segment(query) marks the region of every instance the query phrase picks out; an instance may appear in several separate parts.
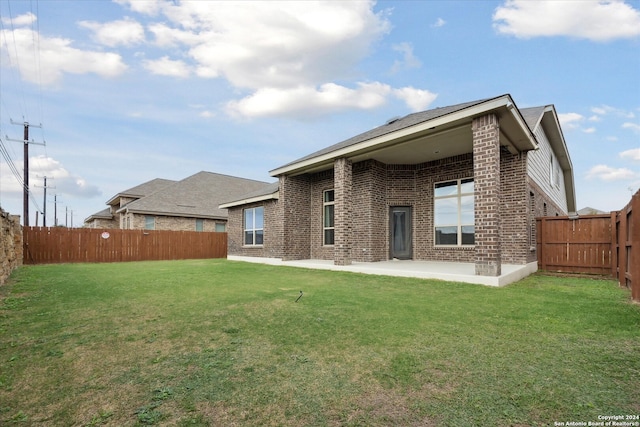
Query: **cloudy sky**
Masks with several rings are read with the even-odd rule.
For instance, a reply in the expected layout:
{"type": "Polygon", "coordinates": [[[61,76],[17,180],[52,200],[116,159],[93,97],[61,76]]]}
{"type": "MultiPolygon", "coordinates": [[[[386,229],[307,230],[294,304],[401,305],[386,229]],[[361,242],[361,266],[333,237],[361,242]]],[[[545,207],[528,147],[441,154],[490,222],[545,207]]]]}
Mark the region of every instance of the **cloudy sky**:
{"type": "Polygon", "coordinates": [[[252,2],[135,0],[51,1],[3,0],[0,4],[0,133],[4,155],[0,157],[0,207],[14,214],[22,214],[22,195],[19,180],[23,166],[23,143],[22,122],[43,126],[30,128],[30,139],[47,145],[30,145],[31,225],[35,224],[35,212],[44,210],[43,177],[48,178],[47,225],[53,225],[55,193],[59,223],[71,225],[67,212],[73,211],[74,226],[105,207],[105,202],[117,193],[154,178],[179,180],[203,170],[272,182],[268,172],[288,162],[382,124],[393,116],[511,93],[519,108],[554,104],[560,116],[574,168],[578,208],[621,209],[640,186],[640,1],[436,1],[277,1],[252,2]]]}

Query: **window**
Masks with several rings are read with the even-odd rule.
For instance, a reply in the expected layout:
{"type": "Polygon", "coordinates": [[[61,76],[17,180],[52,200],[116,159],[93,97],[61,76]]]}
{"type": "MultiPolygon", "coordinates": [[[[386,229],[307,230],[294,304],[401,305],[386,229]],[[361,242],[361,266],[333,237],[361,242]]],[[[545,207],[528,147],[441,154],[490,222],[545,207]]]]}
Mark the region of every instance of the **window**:
{"type": "Polygon", "coordinates": [[[559,168],[558,164],[553,155],[552,153],[550,156],[550,175],[549,177],[551,186],[555,186],[559,188],[560,184],[560,175],[559,168]]]}
{"type": "Polygon", "coordinates": [[[215,231],[218,232],[226,232],[226,225],[223,223],[216,223],[215,226],[215,231]]]}
{"type": "Polygon", "coordinates": [[[201,232],[203,231],[204,225],[204,220],[202,219],[196,219],[195,228],[196,231],[201,232]]]}
{"type": "Polygon", "coordinates": [[[335,195],[334,190],[327,190],[323,192],[323,245],[334,245],[334,224],[335,202],[335,195]]]}
{"type": "Polygon", "coordinates": [[[244,210],[244,245],[263,245],[264,225],[264,207],[257,207],[244,210]]]}
{"type": "Polygon", "coordinates": [[[469,178],[437,183],[435,184],[434,193],[434,211],[435,245],[458,246],[474,245],[475,222],[474,207],[474,183],[473,178],[469,178]]]}
{"type": "Polygon", "coordinates": [[[155,230],[155,218],[156,217],[147,215],[146,217],[145,215],[145,229],[150,230],[155,230]]]}

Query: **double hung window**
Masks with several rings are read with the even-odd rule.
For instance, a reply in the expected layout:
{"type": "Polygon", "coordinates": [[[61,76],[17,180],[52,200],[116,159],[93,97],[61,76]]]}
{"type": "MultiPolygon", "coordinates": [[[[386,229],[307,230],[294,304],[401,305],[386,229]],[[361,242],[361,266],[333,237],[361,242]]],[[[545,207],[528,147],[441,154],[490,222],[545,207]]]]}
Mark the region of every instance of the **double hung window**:
{"type": "Polygon", "coordinates": [[[465,246],[474,245],[475,222],[474,207],[474,182],[472,177],[466,179],[462,179],[436,183],[434,190],[434,214],[435,236],[435,244],[443,246],[465,246]]]}
{"type": "Polygon", "coordinates": [[[323,192],[323,245],[334,245],[334,224],[335,202],[335,195],[334,190],[327,190],[323,192]]]}
{"type": "Polygon", "coordinates": [[[264,229],[264,207],[255,207],[255,208],[244,209],[244,245],[254,246],[255,245],[263,245],[264,229]]]}

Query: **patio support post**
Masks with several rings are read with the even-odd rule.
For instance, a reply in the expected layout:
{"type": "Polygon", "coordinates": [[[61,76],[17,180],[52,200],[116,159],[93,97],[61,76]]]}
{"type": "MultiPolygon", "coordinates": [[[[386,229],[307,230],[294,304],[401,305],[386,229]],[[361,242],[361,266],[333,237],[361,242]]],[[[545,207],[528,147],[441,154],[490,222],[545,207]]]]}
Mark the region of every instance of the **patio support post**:
{"type": "Polygon", "coordinates": [[[297,176],[281,176],[279,181],[281,210],[280,213],[282,220],[282,257],[283,261],[294,260],[309,259],[311,254],[309,237],[311,232],[310,225],[311,208],[310,207],[310,183],[307,175],[301,175],[297,176]]]}
{"type": "Polygon", "coordinates": [[[472,123],[473,141],[474,183],[475,237],[475,274],[485,276],[500,276],[501,272],[500,212],[500,159],[499,126],[498,117],[494,114],[487,115],[475,118],[472,123]]]}
{"type": "Polygon", "coordinates": [[[334,166],[334,195],[335,199],[334,212],[334,265],[351,265],[352,261],[351,257],[352,235],[353,231],[352,224],[352,162],[344,158],[335,159],[334,166]]]}

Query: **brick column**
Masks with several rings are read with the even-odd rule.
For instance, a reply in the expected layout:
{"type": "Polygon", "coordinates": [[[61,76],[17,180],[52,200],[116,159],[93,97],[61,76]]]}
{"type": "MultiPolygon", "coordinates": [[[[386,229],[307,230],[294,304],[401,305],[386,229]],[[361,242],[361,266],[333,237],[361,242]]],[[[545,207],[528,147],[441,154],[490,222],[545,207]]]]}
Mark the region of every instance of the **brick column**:
{"type": "Polygon", "coordinates": [[[334,194],[335,198],[334,215],[334,265],[350,265],[352,261],[351,256],[352,238],[353,240],[352,213],[352,162],[344,158],[338,158],[334,164],[334,194]]]}
{"type": "Polygon", "coordinates": [[[282,260],[292,260],[309,259],[311,254],[310,247],[310,219],[311,215],[310,202],[310,185],[308,176],[304,175],[298,176],[281,176],[279,180],[279,186],[280,198],[279,202],[282,216],[282,260]]]}
{"type": "Polygon", "coordinates": [[[474,119],[472,124],[473,140],[475,230],[475,274],[486,276],[499,276],[501,272],[500,212],[500,159],[499,126],[498,119],[495,114],[489,114],[474,119]]]}

